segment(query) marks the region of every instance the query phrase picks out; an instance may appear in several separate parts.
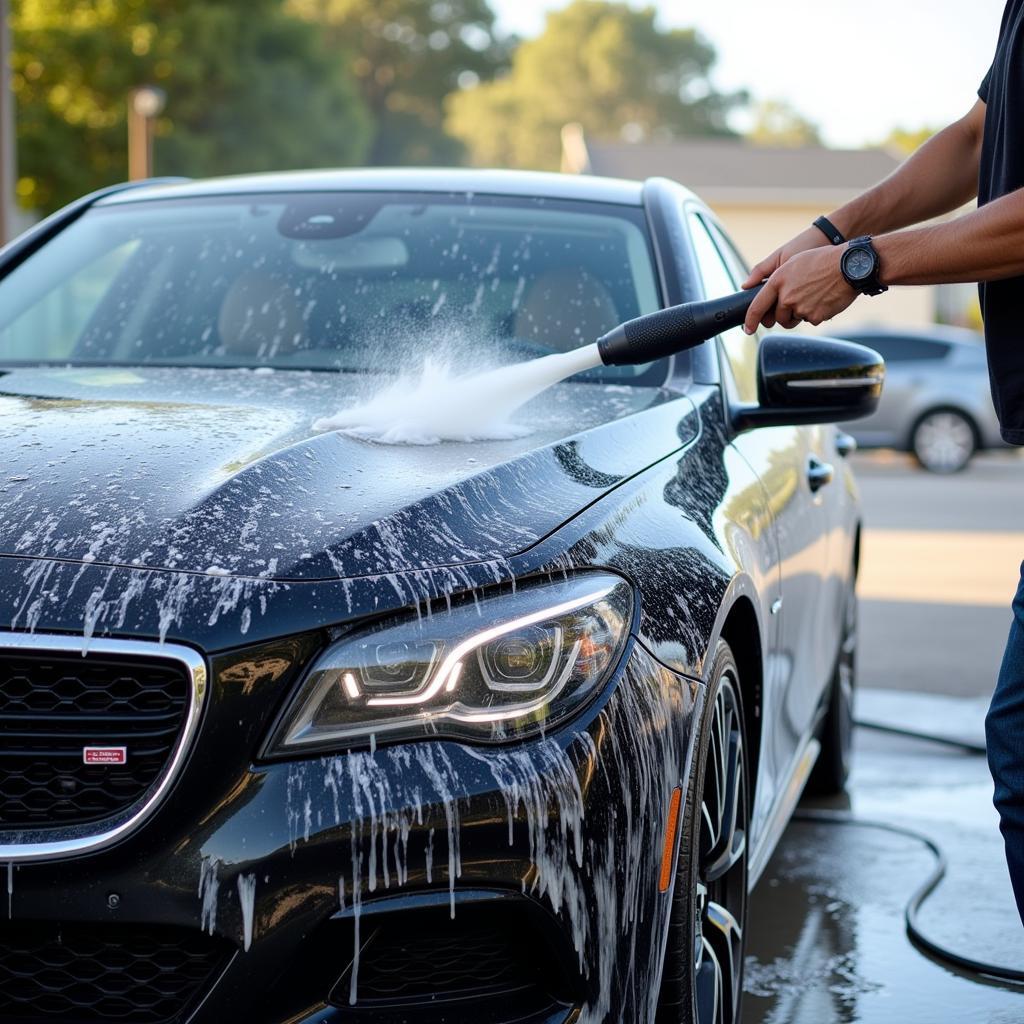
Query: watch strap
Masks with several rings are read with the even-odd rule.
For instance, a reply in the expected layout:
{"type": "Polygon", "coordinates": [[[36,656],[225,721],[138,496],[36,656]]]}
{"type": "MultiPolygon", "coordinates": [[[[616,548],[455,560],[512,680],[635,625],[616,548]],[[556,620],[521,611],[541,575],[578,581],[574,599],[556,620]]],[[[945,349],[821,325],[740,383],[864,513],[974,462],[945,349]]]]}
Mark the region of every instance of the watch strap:
{"type": "Polygon", "coordinates": [[[819,229],[828,239],[832,245],[840,245],[846,242],[846,238],[826,216],[820,216],[813,222],[813,226],[819,229]]]}

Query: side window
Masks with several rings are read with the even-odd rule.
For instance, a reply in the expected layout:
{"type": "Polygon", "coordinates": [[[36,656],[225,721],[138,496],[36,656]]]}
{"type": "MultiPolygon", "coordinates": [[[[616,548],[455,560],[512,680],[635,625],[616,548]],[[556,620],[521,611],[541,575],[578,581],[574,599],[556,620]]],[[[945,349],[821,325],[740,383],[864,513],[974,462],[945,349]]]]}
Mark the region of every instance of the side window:
{"type": "Polygon", "coordinates": [[[862,335],[852,339],[875,350],[889,363],[897,363],[927,361],[941,361],[950,354],[950,345],[941,341],[911,336],[894,336],[862,335]]]}
{"type": "Polygon", "coordinates": [[[936,361],[941,360],[947,356],[949,351],[949,346],[941,342],[932,341],[923,338],[907,337],[898,337],[891,340],[889,360],[896,362],[927,361],[936,361]]]}
{"type": "MultiPolygon", "coordinates": [[[[694,214],[688,217],[699,269],[708,298],[717,298],[735,292],[739,286],[726,264],[710,233],[710,228],[700,216],[694,214]]],[[[736,328],[721,335],[720,340],[721,346],[732,375],[736,398],[743,403],[753,403],[757,401],[758,340],[756,336],[746,336],[740,328],[736,328]]]]}

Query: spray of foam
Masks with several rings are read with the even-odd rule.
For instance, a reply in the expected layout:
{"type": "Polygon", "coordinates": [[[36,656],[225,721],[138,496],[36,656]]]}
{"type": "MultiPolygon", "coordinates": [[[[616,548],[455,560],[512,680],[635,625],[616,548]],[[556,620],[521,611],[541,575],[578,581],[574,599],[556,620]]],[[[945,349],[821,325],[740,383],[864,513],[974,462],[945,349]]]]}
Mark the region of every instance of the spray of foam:
{"type": "Polygon", "coordinates": [[[503,440],[527,435],[531,429],[510,419],[521,406],[552,385],[575,374],[602,365],[596,344],[481,373],[457,375],[448,367],[427,361],[418,377],[400,379],[363,404],[313,422],[316,431],[340,431],[348,435],[385,444],[428,445],[449,441],[503,440]]]}

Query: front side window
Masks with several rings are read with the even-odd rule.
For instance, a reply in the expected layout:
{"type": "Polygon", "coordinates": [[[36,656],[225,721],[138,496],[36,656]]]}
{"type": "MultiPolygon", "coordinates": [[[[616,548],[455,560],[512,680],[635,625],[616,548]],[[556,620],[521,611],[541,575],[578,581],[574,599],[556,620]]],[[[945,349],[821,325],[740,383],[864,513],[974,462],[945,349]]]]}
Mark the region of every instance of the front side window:
{"type": "MultiPolygon", "coordinates": [[[[660,308],[655,271],[641,208],[608,204],[454,195],[338,192],[109,202],[95,206],[0,281],[0,363],[231,366],[389,372],[427,357],[468,363],[514,360],[568,350],[593,341],[620,322],[660,308]]],[[[663,367],[602,368],[593,378],[662,384],[663,367]]]]}
{"type": "MultiPolygon", "coordinates": [[[[756,403],[758,399],[757,375],[758,371],[758,336],[747,336],[740,326],[720,335],[720,343],[731,374],[736,399],[743,403],[756,403]]],[[[712,237],[710,227],[700,215],[691,214],[689,218],[691,234],[706,295],[710,300],[737,292],[739,284],[728,268],[718,247],[712,237]]]]}

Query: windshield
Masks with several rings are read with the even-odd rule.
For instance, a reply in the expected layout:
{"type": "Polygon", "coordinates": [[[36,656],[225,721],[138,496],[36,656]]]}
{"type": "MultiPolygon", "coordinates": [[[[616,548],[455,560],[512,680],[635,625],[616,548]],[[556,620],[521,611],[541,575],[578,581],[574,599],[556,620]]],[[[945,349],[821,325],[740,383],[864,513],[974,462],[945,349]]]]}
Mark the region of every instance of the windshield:
{"type": "MultiPolygon", "coordinates": [[[[317,193],[145,201],[95,206],[0,281],[0,363],[200,366],[392,372],[429,356],[440,361],[479,364],[565,351],[590,342],[620,322],[659,308],[655,274],[641,209],[626,206],[460,195],[317,193]]],[[[663,367],[597,369],[594,379],[661,384],[663,367]]]]}

